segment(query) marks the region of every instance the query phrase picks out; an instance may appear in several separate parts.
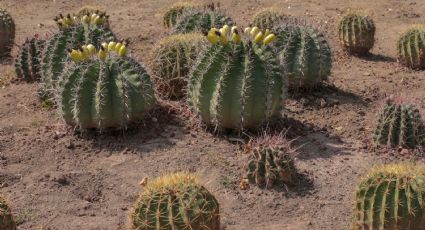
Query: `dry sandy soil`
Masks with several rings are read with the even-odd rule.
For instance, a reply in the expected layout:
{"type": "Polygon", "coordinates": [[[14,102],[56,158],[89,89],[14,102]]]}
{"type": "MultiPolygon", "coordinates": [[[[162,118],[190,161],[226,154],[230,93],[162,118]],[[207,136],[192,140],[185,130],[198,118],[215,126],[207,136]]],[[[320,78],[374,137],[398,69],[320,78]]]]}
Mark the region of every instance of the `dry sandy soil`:
{"type": "MultiPolygon", "coordinates": [[[[289,128],[288,137],[297,139],[294,147],[301,147],[297,156],[297,165],[300,171],[300,182],[295,186],[270,190],[262,190],[252,186],[249,190],[240,190],[238,184],[243,175],[245,158],[233,136],[221,134],[216,135],[188,123],[187,118],[165,106],[159,107],[145,123],[126,132],[98,134],[78,134],[64,126],[54,109],[43,107],[37,97],[35,84],[13,83],[14,74],[11,62],[4,62],[0,68],[0,192],[8,196],[21,229],[126,229],[128,213],[140,190],[139,181],[145,177],[153,178],[168,172],[187,170],[197,172],[208,189],[215,194],[221,204],[222,229],[261,229],[316,230],[323,229],[336,230],[348,228],[351,214],[353,192],[360,177],[371,165],[414,157],[401,155],[405,151],[375,151],[368,148],[378,109],[385,97],[391,93],[424,101],[425,72],[411,71],[399,66],[396,60],[396,43],[399,36],[411,24],[424,22],[425,2],[418,0],[287,0],[283,1],[261,0],[223,0],[220,5],[243,27],[261,7],[274,6],[282,8],[289,14],[321,22],[332,46],[334,55],[334,68],[328,85],[311,92],[299,93],[287,101],[285,127],[289,128]],[[336,41],[336,24],[341,14],[350,8],[364,10],[373,16],[377,26],[376,43],[371,55],[365,58],[346,56],[336,41]]],[[[1,0],[0,6],[11,12],[17,25],[17,44],[34,33],[44,33],[56,30],[52,18],[60,12],[74,12],[86,3],[106,9],[111,16],[112,29],[121,36],[131,38],[133,54],[144,58],[154,43],[169,33],[161,25],[161,13],[173,0],[105,0],[101,1],[55,0],[1,0]]]]}

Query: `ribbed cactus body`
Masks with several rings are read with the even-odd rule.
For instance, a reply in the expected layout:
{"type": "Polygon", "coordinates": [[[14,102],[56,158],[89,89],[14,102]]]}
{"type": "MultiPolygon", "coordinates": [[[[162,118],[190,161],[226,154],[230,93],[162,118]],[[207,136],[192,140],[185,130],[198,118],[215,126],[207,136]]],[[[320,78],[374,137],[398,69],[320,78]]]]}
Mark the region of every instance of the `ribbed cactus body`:
{"type": "Polygon", "coordinates": [[[183,230],[187,229],[206,230],[220,230],[219,204],[213,195],[204,187],[197,182],[193,175],[184,173],[177,173],[159,178],[152,182],[147,184],[136,203],[131,218],[133,229],[142,230],[183,230]]]}
{"type": "Polygon", "coordinates": [[[290,88],[311,88],[316,86],[327,79],[331,72],[332,64],[331,49],[326,39],[322,33],[312,27],[305,25],[298,26],[296,25],[283,25],[275,27],[274,32],[276,33],[277,39],[274,44],[280,54],[279,55],[280,61],[285,70],[284,77],[288,79],[290,88]]]}
{"type": "Polygon", "coordinates": [[[349,14],[343,17],[340,22],[338,27],[339,39],[344,48],[349,52],[360,55],[363,55],[369,52],[369,50],[373,47],[375,40],[374,36],[376,28],[373,21],[370,17],[360,14],[349,14]]]}
{"type": "Polygon", "coordinates": [[[9,13],[6,10],[0,9],[0,35],[1,33],[0,40],[0,57],[2,57],[9,56],[12,48],[14,44],[15,34],[15,24],[13,19],[9,13]]]}
{"type": "Polygon", "coordinates": [[[353,216],[353,230],[423,230],[425,225],[425,170],[421,167],[409,164],[391,164],[373,168],[369,173],[359,184],[356,193],[356,201],[353,216]]]}
{"type": "Polygon", "coordinates": [[[6,201],[0,194],[0,229],[3,230],[16,230],[16,224],[13,218],[10,207],[8,205],[6,202],[6,201]]]}
{"type": "Polygon", "coordinates": [[[57,100],[59,109],[62,116],[66,123],[73,126],[77,126],[83,129],[94,128],[102,129],[109,128],[123,128],[130,123],[141,120],[144,116],[152,107],[155,100],[151,81],[149,76],[144,67],[131,58],[126,57],[120,58],[111,56],[104,61],[98,60],[87,60],[83,62],[70,65],[63,73],[58,84],[57,100]]]}
{"type": "Polygon", "coordinates": [[[425,69],[425,26],[415,26],[411,28],[406,32],[402,35],[398,42],[398,58],[399,62],[408,67],[415,69],[425,69]]]}
{"type": "Polygon", "coordinates": [[[15,60],[15,71],[18,78],[24,80],[28,82],[32,82],[36,81],[40,79],[41,62],[42,54],[46,41],[37,37],[30,38],[32,39],[27,39],[21,46],[18,55],[15,60]]]}
{"type": "Polygon", "coordinates": [[[226,24],[230,25],[233,24],[232,19],[224,14],[216,10],[204,9],[205,10],[199,9],[195,9],[191,10],[186,10],[178,20],[174,28],[174,33],[184,33],[199,32],[206,33],[213,27],[217,27],[217,28],[221,27],[226,24]]]}
{"type": "Polygon", "coordinates": [[[163,18],[163,22],[164,26],[168,28],[171,27],[175,26],[179,17],[187,10],[192,9],[196,8],[195,7],[194,5],[187,3],[177,3],[173,5],[164,13],[163,18]]]}
{"type": "Polygon", "coordinates": [[[49,98],[53,95],[56,88],[56,81],[64,69],[69,58],[68,55],[68,50],[83,44],[93,44],[96,48],[100,48],[101,42],[115,40],[115,37],[108,27],[103,25],[98,25],[78,23],[77,25],[66,28],[62,28],[47,41],[44,50],[41,65],[41,83],[40,96],[49,98]]]}
{"type": "Polygon", "coordinates": [[[253,26],[257,26],[261,29],[265,29],[272,28],[280,21],[286,18],[287,16],[281,11],[277,9],[273,8],[266,8],[256,13],[253,18],[252,24],[253,26]]]}
{"type": "Polygon", "coordinates": [[[261,146],[255,148],[251,150],[251,154],[250,159],[248,163],[247,170],[247,177],[250,183],[256,184],[261,187],[269,188],[278,183],[288,184],[292,183],[295,176],[296,172],[294,161],[291,155],[287,150],[283,148],[268,146],[261,146]]]}
{"type": "Polygon", "coordinates": [[[204,38],[201,34],[191,33],[192,34],[173,35],[162,40],[154,47],[151,57],[151,66],[154,76],[155,86],[160,94],[168,98],[180,98],[185,95],[185,91],[188,81],[187,77],[190,69],[193,65],[201,49],[204,45],[204,38]]]}
{"type": "Polygon", "coordinates": [[[406,104],[386,103],[380,115],[374,135],[374,142],[378,145],[399,146],[413,148],[422,142],[424,133],[423,122],[419,110],[412,105],[406,104]]]}
{"type": "Polygon", "coordinates": [[[280,115],[281,108],[286,92],[286,84],[282,77],[282,70],[274,52],[270,51],[269,47],[261,47],[257,44],[243,41],[239,43],[230,42],[226,45],[220,44],[213,45],[206,50],[199,58],[192,71],[190,76],[189,95],[189,99],[192,105],[199,114],[204,122],[217,127],[234,129],[251,128],[257,127],[272,117],[280,115]]]}

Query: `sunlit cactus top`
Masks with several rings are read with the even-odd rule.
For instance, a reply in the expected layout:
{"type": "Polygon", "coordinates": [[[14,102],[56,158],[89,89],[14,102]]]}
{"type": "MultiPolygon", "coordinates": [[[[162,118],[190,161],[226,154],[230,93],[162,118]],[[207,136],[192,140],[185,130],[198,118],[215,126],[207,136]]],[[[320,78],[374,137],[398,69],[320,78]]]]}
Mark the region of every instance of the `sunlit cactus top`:
{"type": "Polygon", "coordinates": [[[121,57],[125,57],[127,53],[127,42],[123,41],[117,42],[113,41],[108,43],[104,42],[102,44],[99,50],[96,50],[95,46],[92,44],[84,45],[80,47],[68,50],[69,55],[72,60],[76,62],[79,62],[91,59],[95,57],[99,58],[101,60],[105,60],[108,54],[113,54],[117,55],[121,57]]]}
{"type": "Polygon", "coordinates": [[[104,12],[97,11],[93,13],[88,13],[82,16],[79,16],[68,14],[64,16],[60,14],[54,18],[54,20],[61,29],[71,27],[78,24],[89,25],[97,25],[95,26],[107,25],[109,16],[104,12]]]}
{"type": "MultiPolygon", "coordinates": [[[[213,28],[209,31],[207,35],[208,41],[212,44],[218,44],[227,45],[229,42],[238,44],[243,41],[241,35],[237,26],[230,27],[229,25],[224,25],[221,29],[213,28]]],[[[271,33],[269,29],[262,31],[257,27],[248,27],[244,29],[244,34],[248,35],[248,39],[257,44],[268,45],[276,39],[275,35],[271,33]]]]}

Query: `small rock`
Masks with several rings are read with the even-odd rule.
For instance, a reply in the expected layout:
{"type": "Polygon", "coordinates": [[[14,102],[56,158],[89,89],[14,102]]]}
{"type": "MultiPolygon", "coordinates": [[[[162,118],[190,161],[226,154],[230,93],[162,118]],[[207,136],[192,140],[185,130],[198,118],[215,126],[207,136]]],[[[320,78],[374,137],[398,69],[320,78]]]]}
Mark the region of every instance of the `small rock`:
{"type": "Polygon", "coordinates": [[[157,123],[158,121],[159,120],[155,117],[153,117],[152,120],[152,122],[157,123]]]}
{"type": "Polygon", "coordinates": [[[74,149],[75,148],[75,144],[71,141],[70,141],[66,143],[65,146],[66,148],[70,149],[74,149]]]}
{"type": "Polygon", "coordinates": [[[321,100],[320,98],[320,106],[321,108],[325,108],[327,105],[327,104],[326,100],[322,98],[321,100]]]}
{"type": "Polygon", "coordinates": [[[55,176],[52,180],[52,181],[56,182],[61,185],[65,185],[69,184],[69,182],[65,176],[66,175],[57,175],[59,176],[55,176]]]}

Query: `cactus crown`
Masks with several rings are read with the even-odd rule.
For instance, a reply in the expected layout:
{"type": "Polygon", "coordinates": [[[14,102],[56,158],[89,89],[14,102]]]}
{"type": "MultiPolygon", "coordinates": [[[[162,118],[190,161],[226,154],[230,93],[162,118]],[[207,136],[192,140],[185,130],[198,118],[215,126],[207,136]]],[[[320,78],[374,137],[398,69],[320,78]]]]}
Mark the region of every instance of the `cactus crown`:
{"type": "Polygon", "coordinates": [[[38,35],[36,35],[30,39],[27,38],[21,46],[18,54],[15,60],[15,70],[17,77],[24,80],[28,82],[33,82],[39,80],[40,76],[41,60],[41,56],[46,42],[44,39],[40,39],[38,35]]]}
{"type": "Polygon", "coordinates": [[[424,201],[425,197],[425,172],[424,167],[411,164],[412,163],[402,163],[400,164],[391,164],[373,167],[369,172],[361,181],[358,186],[356,193],[356,203],[353,215],[353,229],[407,229],[418,230],[422,229],[425,219],[425,205],[424,201]]]}
{"type": "Polygon", "coordinates": [[[413,104],[397,103],[393,100],[388,100],[385,104],[383,109],[380,113],[374,135],[374,141],[377,145],[400,146],[409,148],[413,148],[419,144],[423,144],[424,136],[425,132],[420,112],[413,104]]]}
{"type": "Polygon", "coordinates": [[[338,27],[339,39],[341,43],[347,51],[355,54],[362,55],[366,54],[373,47],[375,40],[374,36],[376,28],[372,19],[368,16],[362,13],[349,13],[342,18],[340,22],[338,27]]]}
{"type": "Polygon", "coordinates": [[[15,24],[13,19],[9,13],[5,10],[4,9],[0,9],[0,34],[1,32],[0,41],[0,57],[9,56],[14,43],[15,35],[15,24]]]}
{"type": "Polygon", "coordinates": [[[161,177],[152,182],[147,184],[135,205],[134,211],[131,217],[132,221],[133,229],[163,230],[182,229],[220,230],[219,209],[219,205],[217,201],[211,193],[199,183],[194,175],[186,173],[177,173],[161,177]]]}
{"type": "Polygon", "coordinates": [[[120,57],[125,57],[127,53],[127,41],[120,41],[102,42],[102,43],[98,51],[93,44],[89,44],[80,46],[73,49],[68,49],[68,53],[70,58],[75,62],[80,62],[88,60],[92,60],[93,58],[97,58],[103,61],[106,59],[107,55],[117,55],[120,57]]]}
{"type": "Polygon", "coordinates": [[[109,15],[105,15],[107,13],[96,10],[95,12],[88,12],[84,15],[79,16],[68,14],[64,16],[60,14],[54,18],[54,20],[57,24],[60,29],[68,28],[76,25],[81,24],[87,26],[107,26],[108,24],[109,15]]]}
{"type": "Polygon", "coordinates": [[[204,9],[190,9],[185,11],[178,20],[174,28],[174,33],[183,33],[198,32],[207,33],[210,28],[215,27],[220,27],[227,24],[234,24],[231,18],[222,13],[217,10],[213,10],[208,7],[204,9]]]}
{"type": "Polygon", "coordinates": [[[400,62],[404,65],[413,69],[425,69],[425,25],[413,25],[401,36],[398,42],[398,48],[397,46],[398,54],[398,58],[400,62]]]}
{"type": "Polygon", "coordinates": [[[5,230],[16,230],[16,224],[11,213],[11,210],[6,201],[0,194],[0,229],[5,230]]]}
{"type": "Polygon", "coordinates": [[[272,7],[270,8],[266,8],[259,11],[254,15],[252,24],[257,26],[261,29],[272,28],[281,20],[285,19],[287,16],[280,10],[276,8],[272,7]]]}

